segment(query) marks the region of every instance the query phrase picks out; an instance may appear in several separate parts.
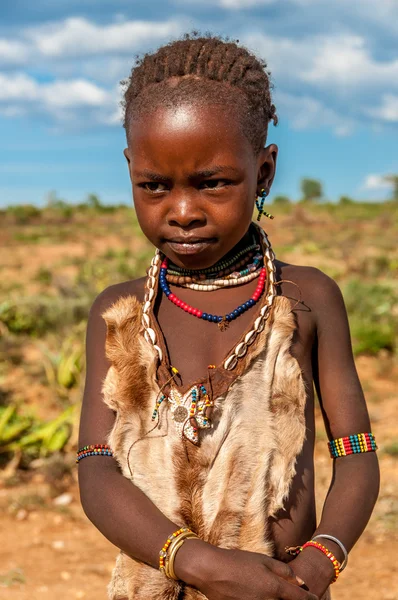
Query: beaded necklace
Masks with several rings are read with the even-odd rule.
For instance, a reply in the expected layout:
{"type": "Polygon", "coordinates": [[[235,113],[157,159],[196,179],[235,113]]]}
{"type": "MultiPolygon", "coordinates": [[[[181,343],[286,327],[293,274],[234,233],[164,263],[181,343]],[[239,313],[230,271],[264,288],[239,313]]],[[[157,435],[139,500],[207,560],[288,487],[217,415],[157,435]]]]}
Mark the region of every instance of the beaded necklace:
{"type": "MultiPolygon", "coordinates": [[[[238,262],[241,256],[247,255],[254,250],[258,251],[260,247],[253,237],[253,243],[248,247],[244,248],[239,251],[229,259],[223,259],[219,261],[214,265],[210,267],[204,269],[194,270],[195,275],[199,275],[203,274],[206,275],[224,270],[238,262]]],[[[173,265],[173,274],[192,274],[192,270],[185,269],[176,265],[173,265]]]]}
{"type": "Polygon", "coordinates": [[[186,276],[175,275],[173,269],[167,268],[166,278],[167,282],[182,287],[204,291],[209,291],[223,287],[241,285],[255,278],[260,275],[260,266],[263,261],[263,256],[259,253],[255,254],[252,263],[250,261],[254,254],[250,252],[246,260],[242,260],[228,269],[222,270],[217,273],[197,276],[196,271],[192,271],[190,275],[186,276]]]}
{"type": "MultiPolygon", "coordinates": [[[[262,251],[264,256],[264,264],[267,270],[267,292],[259,315],[255,320],[252,327],[228,354],[221,365],[225,370],[230,371],[236,367],[238,360],[245,356],[248,346],[253,343],[256,337],[264,328],[276,295],[275,284],[275,255],[267,235],[261,227],[254,225],[260,237],[262,251]]],[[[145,293],[142,311],[142,324],[146,341],[151,344],[156,351],[160,362],[163,363],[163,349],[159,346],[157,337],[158,335],[153,327],[153,303],[155,299],[157,286],[157,281],[159,280],[160,268],[162,257],[158,248],[151,262],[145,286],[145,293]]]]}
{"type": "MultiPolygon", "coordinates": [[[[199,430],[212,427],[211,417],[214,401],[203,384],[197,383],[192,386],[184,393],[171,385],[167,396],[161,391],[168,385],[178,371],[170,366],[173,375],[161,386],[152,416],[153,420],[158,419],[159,425],[159,408],[166,399],[170,407],[172,420],[182,438],[191,441],[194,445],[199,445],[199,430]]],[[[264,267],[266,273],[267,289],[259,315],[255,320],[251,329],[244,334],[237,344],[227,355],[220,366],[209,365],[208,369],[231,371],[235,368],[237,364],[245,355],[248,348],[263,330],[275,297],[275,256],[266,234],[262,229],[256,226],[261,242],[261,248],[263,253],[264,267]]],[[[163,361],[163,351],[157,341],[157,334],[151,323],[151,317],[152,305],[156,296],[157,280],[160,286],[160,277],[162,256],[157,249],[148,273],[145,296],[143,304],[142,321],[145,339],[150,343],[157,352],[162,368],[164,368],[163,361]]],[[[209,384],[211,390],[213,384],[209,384]]]]}
{"type": "Polygon", "coordinates": [[[233,311],[224,315],[214,315],[193,307],[179,299],[176,295],[172,293],[168,284],[166,276],[169,262],[166,256],[161,265],[159,280],[159,284],[163,292],[171,302],[186,312],[196,317],[212,322],[217,323],[220,331],[225,331],[231,321],[235,319],[257,303],[264,289],[267,272],[266,268],[262,267],[259,274],[259,282],[253,295],[244,303],[240,305],[233,311]]]}

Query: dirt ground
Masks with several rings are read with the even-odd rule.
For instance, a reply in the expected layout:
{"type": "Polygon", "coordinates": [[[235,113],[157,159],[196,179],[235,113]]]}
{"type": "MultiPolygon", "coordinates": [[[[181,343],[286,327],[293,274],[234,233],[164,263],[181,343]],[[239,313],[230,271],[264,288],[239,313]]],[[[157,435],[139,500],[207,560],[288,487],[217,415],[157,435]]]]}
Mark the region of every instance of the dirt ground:
{"type": "MultiPolygon", "coordinates": [[[[69,481],[62,487],[57,487],[42,473],[35,473],[29,482],[24,481],[12,486],[3,486],[0,490],[1,527],[0,568],[0,600],[76,600],[106,600],[106,590],[117,551],[88,521],[79,504],[75,468],[69,481]]],[[[333,588],[333,600],[349,600],[360,597],[376,600],[398,600],[398,538],[397,534],[398,516],[398,477],[397,458],[384,450],[390,442],[398,437],[398,427],[396,415],[398,371],[389,371],[388,376],[380,376],[381,367],[378,360],[362,357],[357,360],[359,373],[368,397],[374,432],[380,447],[379,455],[382,471],[382,484],[379,500],[367,529],[351,553],[347,569],[333,588]],[[373,399],[383,397],[381,402],[373,399]]],[[[316,448],[318,504],[320,510],[329,481],[331,464],[326,448],[321,419],[318,414],[319,437],[316,448]]]]}

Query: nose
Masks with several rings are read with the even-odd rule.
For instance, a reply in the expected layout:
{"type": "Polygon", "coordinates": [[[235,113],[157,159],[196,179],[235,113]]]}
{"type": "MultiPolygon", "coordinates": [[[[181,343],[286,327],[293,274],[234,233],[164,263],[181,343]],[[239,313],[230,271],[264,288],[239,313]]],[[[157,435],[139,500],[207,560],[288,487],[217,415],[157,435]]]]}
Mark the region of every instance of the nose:
{"type": "Polygon", "coordinates": [[[200,205],[199,199],[186,194],[174,194],[170,199],[170,207],[167,214],[167,223],[171,226],[177,226],[181,228],[192,228],[206,223],[206,216],[200,205]]]}

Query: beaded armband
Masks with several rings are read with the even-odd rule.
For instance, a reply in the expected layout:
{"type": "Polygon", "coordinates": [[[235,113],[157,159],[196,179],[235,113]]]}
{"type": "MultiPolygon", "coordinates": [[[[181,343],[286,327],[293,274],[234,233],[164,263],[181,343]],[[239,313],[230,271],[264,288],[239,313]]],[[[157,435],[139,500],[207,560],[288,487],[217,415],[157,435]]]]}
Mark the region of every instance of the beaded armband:
{"type": "Polygon", "coordinates": [[[113,456],[113,453],[109,445],[105,444],[98,444],[94,445],[89,445],[85,446],[77,451],[76,463],[80,462],[80,460],[89,456],[113,456]]]}
{"type": "Polygon", "coordinates": [[[357,434],[335,439],[328,442],[329,451],[330,451],[331,458],[336,458],[352,454],[376,451],[377,447],[373,433],[360,433],[357,434]]]}

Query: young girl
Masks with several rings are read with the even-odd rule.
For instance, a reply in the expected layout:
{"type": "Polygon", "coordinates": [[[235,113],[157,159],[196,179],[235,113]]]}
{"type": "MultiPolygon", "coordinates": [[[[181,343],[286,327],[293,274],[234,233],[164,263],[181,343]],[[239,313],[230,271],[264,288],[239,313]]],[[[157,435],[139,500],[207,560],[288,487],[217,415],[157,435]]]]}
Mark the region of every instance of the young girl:
{"type": "Polygon", "coordinates": [[[142,231],[157,249],[146,278],[110,286],[97,297],[90,312],[87,333],[87,375],[80,431],[79,474],[82,504],[90,520],[120,551],[108,592],[111,600],[263,600],[267,599],[306,600],[329,595],[329,586],[346,566],[348,553],[367,524],[378,493],[378,465],[365,402],[353,359],[346,309],[337,283],[316,268],[291,265],[276,259],[267,235],[252,218],[255,202],[260,219],[274,178],[278,147],[265,145],[269,120],[277,122],[266,65],[237,44],[217,38],[191,35],[148,54],[133,68],[125,94],[126,157],[133,189],[135,209],[142,231]],[[314,489],[314,382],[323,411],[333,465],[333,477],[318,527],[316,523],[314,489]]]}

